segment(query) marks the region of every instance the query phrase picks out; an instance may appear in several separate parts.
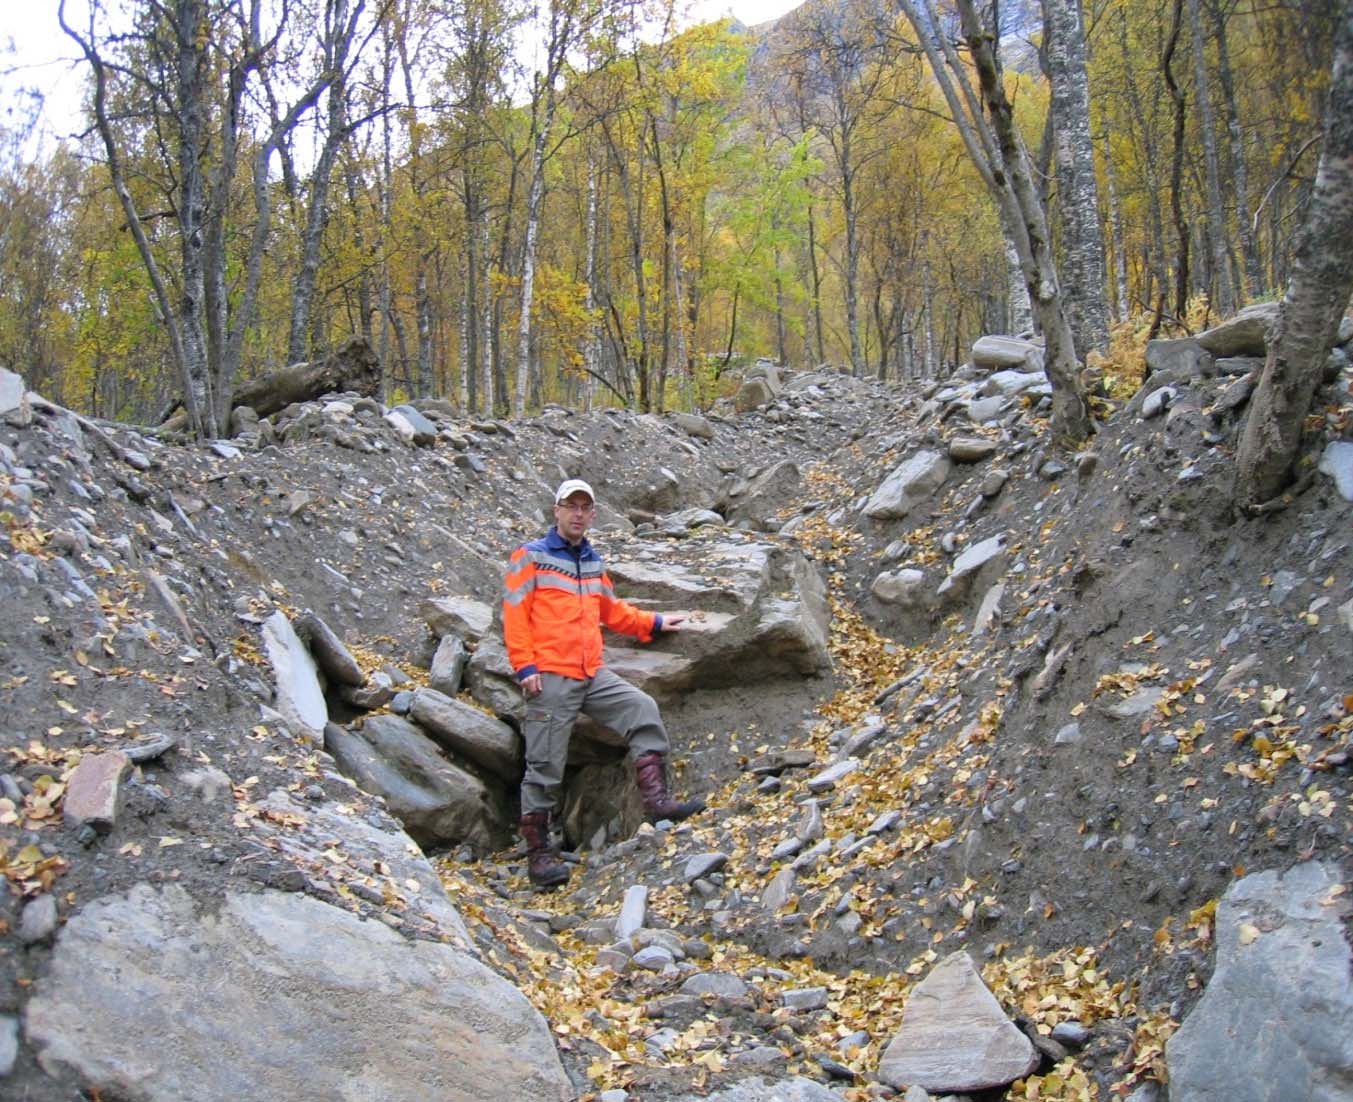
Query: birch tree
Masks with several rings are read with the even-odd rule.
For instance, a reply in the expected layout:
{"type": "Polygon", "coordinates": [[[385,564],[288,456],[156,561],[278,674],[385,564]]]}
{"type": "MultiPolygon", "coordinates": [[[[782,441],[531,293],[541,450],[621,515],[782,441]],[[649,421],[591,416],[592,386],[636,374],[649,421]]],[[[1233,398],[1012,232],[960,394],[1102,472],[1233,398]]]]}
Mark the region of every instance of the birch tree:
{"type": "Polygon", "coordinates": [[[1054,442],[1061,447],[1076,447],[1094,432],[1094,425],[1075,354],[1074,341],[1065,311],[1046,218],[1003,84],[994,33],[983,26],[972,0],[957,0],[962,33],[978,75],[981,93],[980,103],[962,76],[963,67],[942,35],[930,0],[924,0],[924,17],[912,0],[897,0],[921,44],[977,170],[1002,209],[1006,228],[1011,232],[1030,299],[1045,340],[1045,365],[1053,392],[1052,431],[1054,442]]]}
{"type": "Polygon", "coordinates": [[[227,248],[234,219],[230,201],[250,123],[247,92],[289,28],[284,20],[265,37],[259,5],[241,0],[180,0],[137,6],[132,36],[109,32],[102,3],[91,3],[85,25],[78,30],[67,22],[64,0],[57,9],[62,30],[77,44],[93,76],[92,118],[104,152],[104,164],[147,273],[181,381],[181,397],[190,431],[199,437],[224,433],[246,333],[257,298],[272,212],[267,167],[278,146],[329,85],[333,74],[319,73],[252,147],[253,224],[237,288],[232,292],[227,248]],[[139,135],[121,121],[135,116],[159,138],[162,197],[175,230],[177,255],[153,242],[147,211],[128,183],[129,143],[139,135]]]}
{"type": "Polygon", "coordinates": [[[1269,345],[1263,373],[1253,398],[1237,452],[1235,497],[1242,509],[1262,510],[1288,486],[1300,448],[1302,431],[1330,344],[1353,293],[1353,5],[1346,4],[1339,18],[1324,129],[1323,145],[1310,204],[1298,241],[1292,271],[1269,345]]]}
{"type": "Polygon", "coordinates": [[[1079,356],[1108,347],[1108,313],[1105,288],[1105,245],[1099,218],[1099,200],[1090,123],[1090,97],[1086,63],[1086,44],[1078,0],[1043,0],[1047,64],[1051,87],[1051,115],[1058,186],[1057,199],[1064,231],[1063,254],[1067,312],[1079,356]]]}

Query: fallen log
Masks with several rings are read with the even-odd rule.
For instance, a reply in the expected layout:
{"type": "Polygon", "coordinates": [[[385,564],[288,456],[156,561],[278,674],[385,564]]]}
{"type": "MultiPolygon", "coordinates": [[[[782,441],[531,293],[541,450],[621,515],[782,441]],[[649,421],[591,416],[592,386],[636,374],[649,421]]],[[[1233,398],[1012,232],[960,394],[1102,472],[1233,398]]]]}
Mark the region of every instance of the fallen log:
{"type": "MultiPolygon", "coordinates": [[[[355,392],[364,396],[375,397],[380,393],[382,372],[379,358],[369,342],[361,337],[354,338],[322,360],[295,363],[237,385],[232,397],[231,408],[250,407],[261,417],[268,417],[292,404],[311,400],[328,393],[355,392]]],[[[161,431],[178,431],[187,427],[186,413],[180,409],[160,425],[161,431]]]]}

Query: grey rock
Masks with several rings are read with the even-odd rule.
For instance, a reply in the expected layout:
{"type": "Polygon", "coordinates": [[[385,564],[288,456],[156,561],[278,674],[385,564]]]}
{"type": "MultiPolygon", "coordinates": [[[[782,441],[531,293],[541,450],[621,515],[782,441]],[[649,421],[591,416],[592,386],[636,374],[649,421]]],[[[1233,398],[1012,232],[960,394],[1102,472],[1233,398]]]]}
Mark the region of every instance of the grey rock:
{"type": "Polygon", "coordinates": [[[1196,343],[1217,357],[1228,357],[1239,356],[1262,357],[1266,352],[1268,335],[1277,319],[1279,310],[1279,302],[1267,302],[1252,305],[1241,310],[1235,315],[1218,325],[1198,335],[1196,343]]]}
{"type": "Polygon", "coordinates": [[[1327,1102],[1347,1102],[1353,1061],[1353,983],[1350,979],[1350,948],[1343,930],[1351,907],[1347,895],[1336,894],[1343,878],[1339,869],[1309,861],[1282,873],[1272,869],[1234,882],[1217,907],[1215,969],[1202,998],[1166,1045],[1171,1102],[1267,1102],[1277,1098],[1327,1102]]]}
{"type": "Polygon", "coordinates": [[[523,771],[523,745],[520,737],[512,727],[470,705],[432,689],[419,689],[414,693],[409,715],[439,744],[510,784],[519,784],[523,771]]]}
{"type": "Polygon", "coordinates": [[[767,406],[773,401],[775,394],[769,382],[764,378],[752,378],[743,382],[734,396],[734,408],[739,413],[748,413],[767,406]]]}
{"type": "Polygon", "coordinates": [[[766,1083],[759,1076],[741,1080],[732,1086],[707,1095],[694,1095],[680,1098],[675,1102],[843,1102],[843,1096],[812,1080],[799,1077],[766,1083]]]}
{"type": "Polygon", "coordinates": [[[1072,1050],[1078,1050],[1084,1047],[1090,1038],[1090,1030],[1078,1021],[1069,1020],[1057,1023],[1051,1030],[1051,1039],[1072,1050]]]}
{"type": "Polygon", "coordinates": [[[28,425],[32,418],[31,407],[27,397],[27,390],[23,379],[20,375],[0,366],[0,418],[17,425],[28,425]]]}
{"type": "Polygon", "coordinates": [[[315,663],[308,649],[297,635],[285,613],[278,610],[264,622],[262,632],[266,652],[273,669],[276,686],[275,708],[295,736],[307,738],[317,744],[321,742],[328,715],[315,663]]]}
{"type": "Polygon", "coordinates": [[[967,413],[971,422],[975,424],[985,424],[995,420],[1002,414],[1006,407],[1007,400],[1004,396],[998,395],[970,401],[967,405],[967,413]]]}
{"type": "Polygon", "coordinates": [[[19,1038],[19,1019],[8,1015],[0,1015],[0,1078],[8,1077],[12,1072],[17,1061],[19,1038]]]}
{"type": "Polygon", "coordinates": [[[729,495],[732,502],[727,514],[729,524],[761,531],[776,531],[780,526],[778,515],[792,501],[802,486],[802,475],[796,464],[788,460],[780,460],[729,495]]]}
{"type": "Polygon", "coordinates": [[[1057,731],[1053,741],[1055,745],[1074,745],[1080,742],[1082,737],[1080,725],[1074,721],[1065,725],[1057,731]]]}
{"type": "Polygon", "coordinates": [[[727,864],[728,855],[720,852],[711,852],[692,856],[687,861],[683,871],[683,879],[687,884],[699,879],[704,878],[721,869],[727,864]]]}
{"type": "Polygon", "coordinates": [[[466,666],[469,660],[469,654],[463,641],[457,635],[447,635],[442,638],[434,654],[429,670],[429,684],[432,689],[449,697],[455,697],[460,691],[466,666]]]}
{"type": "Polygon", "coordinates": [[[631,959],[632,965],[647,971],[660,972],[675,964],[675,956],[668,948],[657,945],[651,945],[638,950],[631,959]]]}
{"type": "Polygon", "coordinates": [[[434,444],[438,436],[438,427],[420,411],[410,405],[401,405],[394,408],[390,413],[402,417],[409,426],[409,441],[420,446],[428,446],[434,444]]]}
{"type": "Polygon", "coordinates": [[[327,678],[341,685],[356,687],[363,685],[366,679],[360,666],[335,632],[315,613],[308,611],[299,616],[293,626],[297,636],[307,645],[317,665],[327,678]]]}
{"type": "Polygon", "coordinates": [[[1010,1021],[983,982],[969,954],[959,951],[945,958],[910,992],[899,1031],[884,1051],[878,1072],[881,1079],[898,1090],[914,1083],[934,1093],[967,1092],[1002,1086],[1030,1073],[1038,1065],[1039,1056],[1029,1039],[1010,1021]]]}
{"type": "Polygon", "coordinates": [[[936,592],[943,595],[961,582],[1004,554],[1005,548],[1005,536],[993,536],[965,549],[955,560],[948,575],[936,592]]]}
{"type": "Polygon", "coordinates": [[[1015,337],[1000,335],[984,335],[974,342],[971,351],[972,362],[978,367],[991,368],[1010,368],[1026,365],[1042,368],[1042,347],[1015,337]]]}
{"type": "Polygon", "coordinates": [[[739,976],[723,972],[702,972],[691,976],[684,981],[680,989],[681,993],[701,996],[708,995],[725,998],[740,998],[748,993],[749,987],[739,976]]]}
{"type": "Polygon", "coordinates": [[[545,1021],[512,986],[465,953],[435,941],[410,940],[390,929],[304,895],[270,892],[226,895],[201,907],[177,884],[159,891],[142,883],[125,895],[94,900],[72,917],[58,939],[42,989],[27,1005],[27,1036],[48,1074],[69,1076],[108,1095],[156,1102],[248,1097],[324,1102],[350,1095],[354,1083],[381,1102],[423,1102],[433,1081],[439,1096],[513,1102],[528,1098],[561,1102],[574,1096],[545,1021]],[[169,1013],[189,997],[194,1013],[169,1013]]]}
{"type": "Polygon", "coordinates": [[[1009,472],[1001,469],[993,469],[986,474],[979,489],[979,493],[983,498],[990,499],[996,497],[1004,487],[1009,478],[1009,472]]]}
{"type": "Polygon", "coordinates": [[[948,455],[951,460],[962,463],[976,463],[989,458],[996,453],[998,446],[995,441],[979,437],[964,437],[960,436],[950,440],[948,447],[948,455]]]}
{"type": "Polygon", "coordinates": [[[1145,352],[1145,362],[1151,373],[1166,372],[1174,373],[1184,377],[1208,375],[1212,365],[1212,356],[1197,340],[1190,338],[1178,339],[1157,339],[1148,341],[1145,352]]]}
{"type": "Polygon", "coordinates": [[[1148,686],[1118,700],[1106,702],[1100,705],[1100,711],[1111,718],[1120,719],[1130,719],[1142,716],[1151,712],[1164,695],[1164,691],[1161,687],[1148,686]]]}
{"type": "Polygon", "coordinates": [[[1347,501],[1353,501],[1353,442],[1343,441],[1331,441],[1326,447],[1320,458],[1318,470],[1333,479],[1338,493],[1347,501]]]}
{"type": "Polygon", "coordinates": [[[46,941],[56,930],[58,914],[56,897],[50,893],[44,893],[32,899],[24,905],[17,933],[19,940],[25,944],[30,945],[46,941]]]}
{"type": "Polygon", "coordinates": [[[807,786],[811,792],[818,793],[828,791],[835,787],[838,782],[859,768],[860,764],[858,759],[850,758],[835,763],[808,780],[807,786]]]}
{"type": "Polygon", "coordinates": [[[633,885],[625,890],[620,914],[615,923],[615,937],[625,941],[644,926],[649,889],[643,885],[633,885]]]}
{"type": "Polygon", "coordinates": [[[895,604],[908,608],[920,607],[927,602],[926,577],[923,571],[911,568],[905,568],[901,570],[880,572],[871,585],[871,591],[878,599],[890,604],[895,604]]]}
{"type": "Polygon", "coordinates": [[[797,882],[797,875],[792,867],[786,867],[776,874],[761,893],[761,903],[766,910],[773,914],[781,910],[788,901],[797,882]]]}
{"type": "Polygon", "coordinates": [[[991,374],[981,386],[981,393],[987,397],[995,396],[1012,397],[1047,385],[1047,376],[1042,370],[1032,371],[1003,370],[991,374]]]}
{"type": "Polygon", "coordinates": [[[810,987],[783,991],[781,1000],[784,1007],[788,1009],[800,1012],[808,1012],[826,1008],[827,1002],[827,989],[823,987],[810,987]]]}
{"type": "Polygon", "coordinates": [[[668,417],[689,436],[701,439],[712,440],[715,436],[714,428],[710,421],[701,416],[682,412],[669,412],[668,417]]]}
{"type": "Polygon", "coordinates": [[[468,643],[475,643],[488,634],[493,625],[494,609],[483,602],[467,597],[440,597],[425,600],[419,607],[419,615],[427,624],[433,635],[439,638],[454,634],[459,636],[468,643]]]}
{"type": "Polygon", "coordinates": [[[398,818],[413,839],[422,846],[467,843],[481,850],[487,850],[502,830],[482,782],[444,759],[433,742],[411,723],[394,715],[371,716],[358,732],[330,724],[325,733],[325,746],[344,772],[367,792],[384,797],[391,814],[398,818]]]}
{"type": "Polygon", "coordinates": [[[878,519],[898,519],[906,516],[916,504],[932,495],[947,479],[950,469],[949,461],[937,452],[921,451],[912,456],[893,470],[870,496],[863,509],[865,515],[878,519]]]}
{"type": "Polygon", "coordinates": [[[1150,419],[1158,416],[1166,410],[1178,395],[1178,391],[1172,386],[1164,386],[1151,392],[1141,405],[1141,419],[1150,419]]]}

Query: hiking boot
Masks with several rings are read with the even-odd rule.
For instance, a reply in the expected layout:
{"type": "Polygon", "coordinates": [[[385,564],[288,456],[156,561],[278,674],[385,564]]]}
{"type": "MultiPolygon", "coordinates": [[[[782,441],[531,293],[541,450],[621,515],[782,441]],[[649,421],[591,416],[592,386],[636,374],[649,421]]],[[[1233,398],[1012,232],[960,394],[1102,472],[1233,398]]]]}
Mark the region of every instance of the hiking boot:
{"type": "Polygon", "coordinates": [[[665,819],[678,822],[706,809],[705,802],[699,798],[683,801],[675,801],[669,793],[666,779],[664,755],[658,752],[649,752],[636,758],[634,763],[636,780],[645,808],[646,818],[650,823],[665,819]]]}
{"type": "Polygon", "coordinates": [[[528,873],[530,881],[536,888],[550,888],[564,883],[569,877],[570,871],[567,865],[558,860],[558,852],[551,840],[549,829],[549,814],[546,810],[522,814],[519,827],[527,848],[528,862],[528,873]]]}

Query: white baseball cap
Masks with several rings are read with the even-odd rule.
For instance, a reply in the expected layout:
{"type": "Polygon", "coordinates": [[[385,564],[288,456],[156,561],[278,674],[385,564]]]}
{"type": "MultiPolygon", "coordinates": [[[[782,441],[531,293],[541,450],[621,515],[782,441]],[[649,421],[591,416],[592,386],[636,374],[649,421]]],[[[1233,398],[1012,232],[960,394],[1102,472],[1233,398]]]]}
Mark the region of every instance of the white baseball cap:
{"type": "Polygon", "coordinates": [[[591,486],[587,482],[580,479],[568,479],[560,484],[555,495],[555,504],[561,503],[575,493],[580,492],[585,493],[594,503],[596,498],[591,486]]]}

